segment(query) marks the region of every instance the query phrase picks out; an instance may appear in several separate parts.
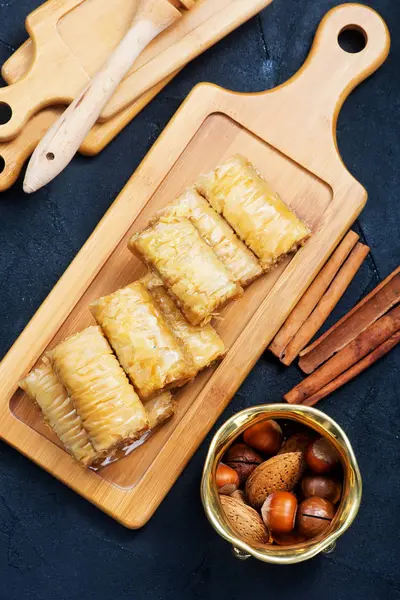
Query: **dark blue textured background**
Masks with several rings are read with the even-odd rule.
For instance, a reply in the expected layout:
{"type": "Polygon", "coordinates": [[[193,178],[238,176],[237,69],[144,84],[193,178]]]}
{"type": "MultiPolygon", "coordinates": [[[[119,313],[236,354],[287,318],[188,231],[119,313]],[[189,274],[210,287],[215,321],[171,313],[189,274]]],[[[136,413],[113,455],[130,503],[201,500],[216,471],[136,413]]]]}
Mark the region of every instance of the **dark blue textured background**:
{"type": "MultiPolygon", "coordinates": [[[[335,554],[291,567],[279,568],[256,562],[236,563],[227,544],[213,532],[203,513],[199,497],[199,483],[208,440],[202,445],[149,524],[138,532],[127,531],[10,448],[0,442],[0,600],[35,600],[186,599],[239,600],[257,598],[345,600],[349,599],[390,600],[400,597],[399,554],[399,411],[399,349],[320,405],[345,428],[354,446],[364,478],[364,499],[357,521],[339,542],[335,554]]],[[[4,355],[95,227],[115,197],[194,84],[205,79],[239,91],[259,91],[282,83],[302,65],[321,17],[338,2],[331,0],[276,0],[269,8],[188,66],[97,159],[78,158],[56,181],[33,197],[23,196],[20,183],[0,197],[0,356],[4,355]]],[[[346,165],[369,192],[369,201],[355,228],[373,251],[330,319],[332,324],[400,263],[400,143],[400,1],[376,0],[370,3],[386,20],[392,33],[392,51],[383,68],[354,92],[343,107],[338,124],[339,147],[346,165]]],[[[283,369],[267,354],[258,363],[219,422],[250,404],[279,401],[283,393],[302,378],[296,367],[283,369]]],[[[4,61],[25,39],[24,16],[39,5],[39,0],[0,0],[0,61],[4,61]]]]}

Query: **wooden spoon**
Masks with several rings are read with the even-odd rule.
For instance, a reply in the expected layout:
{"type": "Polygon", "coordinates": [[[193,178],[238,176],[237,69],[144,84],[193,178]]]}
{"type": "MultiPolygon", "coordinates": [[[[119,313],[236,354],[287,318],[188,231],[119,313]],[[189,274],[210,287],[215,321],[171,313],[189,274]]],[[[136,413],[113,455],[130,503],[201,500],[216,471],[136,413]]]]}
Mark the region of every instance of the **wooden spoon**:
{"type": "Polygon", "coordinates": [[[35,192],[55,178],[71,161],[88,133],[96,122],[102,110],[109,100],[122,80],[130,70],[134,62],[147,45],[164,30],[181,17],[181,9],[189,9],[194,5],[194,0],[139,0],[139,6],[130,29],[99,72],[94,77],[90,83],[70,105],[44,136],[34,152],[28,165],[23,188],[26,193],[35,192]]]}

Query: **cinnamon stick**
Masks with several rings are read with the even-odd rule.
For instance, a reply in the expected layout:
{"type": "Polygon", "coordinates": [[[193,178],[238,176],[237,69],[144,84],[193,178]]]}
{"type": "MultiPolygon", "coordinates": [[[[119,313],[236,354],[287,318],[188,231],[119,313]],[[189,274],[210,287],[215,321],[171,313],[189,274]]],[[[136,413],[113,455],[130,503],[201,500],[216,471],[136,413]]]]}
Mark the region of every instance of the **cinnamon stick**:
{"type": "Polygon", "coordinates": [[[317,392],[305,400],[302,404],[308,406],[314,406],[318,402],[344,385],[353,379],[385,355],[400,342],[400,330],[399,330],[369,354],[349,369],[326,385],[317,392]]]}
{"type": "Polygon", "coordinates": [[[309,342],[326,320],[348,287],[369,252],[369,247],[358,242],[352,251],[327,290],[318,303],[316,307],[300,328],[285,350],[282,357],[281,362],[286,365],[290,365],[300,352],[309,342]]]}
{"type": "Polygon", "coordinates": [[[339,351],[370,325],[382,316],[400,301],[400,266],[378,286],[351,311],[316,341],[300,353],[299,367],[308,375],[332,356],[339,351]]]}
{"type": "Polygon", "coordinates": [[[280,359],[283,355],[284,351],[295,335],[314,309],[338,272],[340,268],[357,242],[360,237],[353,231],[349,231],[318,274],[314,281],[307,290],[269,346],[269,350],[280,359]]]}
{"type": "Polygon", "coordinates": [[[400,329],[400,306],[398,306],[370,326],[321,367],[305,379],[284,396],[285,400],[291,404],[302,403],[308,398],[316,393],[333,380],[359,361],[361,359],[384,342],[400,329]]]}

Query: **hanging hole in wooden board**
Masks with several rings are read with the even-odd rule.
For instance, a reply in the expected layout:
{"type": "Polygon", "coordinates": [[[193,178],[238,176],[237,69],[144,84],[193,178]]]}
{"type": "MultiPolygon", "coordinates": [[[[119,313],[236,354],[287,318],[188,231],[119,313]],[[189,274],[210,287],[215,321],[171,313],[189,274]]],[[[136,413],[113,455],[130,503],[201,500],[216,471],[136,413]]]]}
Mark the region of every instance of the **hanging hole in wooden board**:
{"type": "Polygon", "coordinates": [[[366,33],[361,27],[354,25],[349,25],[342,29],[338,36],[338,42],[340,46],[345,52],[350,53],[358,53],[362,51],[366,46],[368,38],[366,33]]]}
{"type": "Polygon", "coordinates": [[[12,116],[12,110],[10,105],[4,102],[0,102],[0,125],[3,125],[7,123],[11,120],[12,116]]]}
{"type": "Polygon", "coordinates": [[[46,157],[49,161],[53,161],[55,158],[55,157],[54,153],[50,152],[49,151],[46,155],[46,157]]]}
{"type": "Polygon", "coordinates": [[[3,157],[3,156],[0,155],[0,175],[4,170],[6,165],[5,160],[3,157]]]}

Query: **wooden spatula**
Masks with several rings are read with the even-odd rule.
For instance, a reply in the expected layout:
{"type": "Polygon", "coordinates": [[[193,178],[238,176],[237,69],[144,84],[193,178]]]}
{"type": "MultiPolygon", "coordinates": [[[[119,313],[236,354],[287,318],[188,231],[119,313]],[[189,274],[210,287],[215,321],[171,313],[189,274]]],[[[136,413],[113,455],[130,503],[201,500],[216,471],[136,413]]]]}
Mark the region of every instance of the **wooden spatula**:
{"type": "Polygon", "coordinates": [[[194,4],[194,0],[140,0],[137,12],[129,30],[103,67],[49,130],[38,145],[28,165],[24,183],[24,192],[29,193],[35,192],[56,177],[71,161],[88,133],[96,122],[102,110],[132,66],[134,62],[147,45],[157,36],[182,16],[183,11],[191,8],[194,4]]]}

